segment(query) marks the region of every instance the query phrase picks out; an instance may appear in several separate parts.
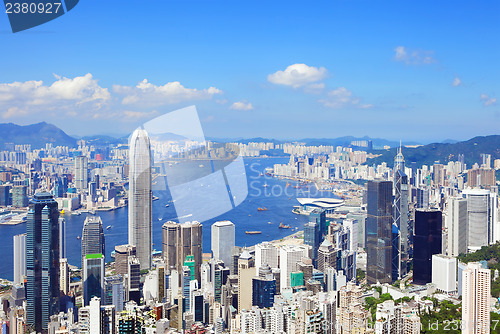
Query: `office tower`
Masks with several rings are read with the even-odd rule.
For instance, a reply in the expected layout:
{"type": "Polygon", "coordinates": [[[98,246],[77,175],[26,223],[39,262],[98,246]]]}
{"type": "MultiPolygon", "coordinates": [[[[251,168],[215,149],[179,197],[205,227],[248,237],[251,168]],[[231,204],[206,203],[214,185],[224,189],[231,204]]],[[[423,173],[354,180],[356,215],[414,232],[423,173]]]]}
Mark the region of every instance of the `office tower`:
{"type": "Polygon", "coordinates": [[[478,250],[482,247],[494,243],[500,239],[500,228],[497,216],[498,206],[498,199],[496,194],[484,189],[468,189],[463,191],[463,195],[467,200],[468,245],[468,251],[474,251],[478,250]]]}
{"type": "Polygon", "coordinates": [[[456,284],[457,280],[456,277],[457,265],[456,258],[439,254],[437,254],[432,256],[432,282],[436,287],[440,291],[447,293],[451,293],[456,291],[456,284]]]}
{"type": "Polygon", "coordinates": [[[183,299],[183,309],[187,311],[190,311],[190,290],[191,272],[190,268],[186,266],[182,266],[181,277],[181,288],[183,299]]]}
{"type": "Polygon", "coordinates": [[[228,266],[232,275],[237,275],[238,267],[238,260],[242,252],[242,248],[238,246],[234,246],[231,251],[231,262],[229,266],[228,266]]]}
{"type": "Polygon", "coordinates": [[[446,224],[448,233],[447,254],[450,256],[456,257],[460,254],[467,253],[467,237],[468,233],[467,228],[467,199],[450,197],[448,200],[447,209],[446,224]]]}
{"type": "Polygon", "coordinates": [[[86,156],[78,156],[76,157],[75,158],[75,187],[76,187],[78,191],[82,192],[86,190],[87,190],[88,184],[88,160],[86,156]]]}
{"type": "Polygon", "coordinates": [[[323,237],[327,234],[328,230],[328,228],[326,218],[326,213],[324,209],[316,208],[310,212],[309,217],[309,221],[312,222],[316,222],[320,228],[321,242],[323,237]]]}
{"type": "Polygon", "coordinates": [[[103,300],[106,305],[114,305],[117,312],[121,312],[123,310],[124,300],[124,290],[123,279],[122,275],[115,275],[113,276],[108,276],[104,278],[104,290],[105,296],[103,300]]]}
{"type": "Polygon", "coordinates": [[[483,269],[479,263],[469,263],[462,274],[462,333],[469,334],[490,333],[490,309],[491,287],[491,273],[489,269],[483,269]]]}
{"type": "Polygon", "coordinates": [[[136,253],[141,265],[141,269],[150,269],[151,265],[152,241],[152,186],[151,173],[152,159],[150,147],[150,141],[147,132],[143,129],[138,129],[131,135],[129,152],[130,164],[129,170],[128,215],[128,228],[129,236],[128,240],[129,244],[136,246],[136,253]]]}
{"type": "Polygon", "coordinates": [[[13,243],[14,265],[14,284],[20,284],[24,282],[24,278],[26,275],[26,234],[21,234],[13,236],[13,243]]]}
{"type": "Polygon", "coordinates": [[[128,258],[127,284],[127,300],[133,300],[137,303],[140,303],[140,261],[136,256],[132,256],[128,258]]]}
{"type": "Polygon", "coordinates": [[[325,239],[318,249],[318,255],[317,266],[318,270],[324,272],[328,268],[332,268],[337,269],[337,251],[334,247],[332,243],[327,239],[325,239]]]}
{"type": "Polygon", "coordinates": [[[86,254],[83,260],[82,276],[83,284],[84,305],[88,305],[92,297],[97,297],[101,298],[104,297],[104,276],[105,268],[104,255],[99,253],[97,254],[86,254]]]}
{"type": "Polygon", "coordinates": [[[321,233],[319,224],[315,222],[309,222],[305,224],[304,229],[304,244],[311,246],[312,250],[312,258],[315,262],[316,261],[318,253],[318,249],[320,245],[321,239],[321,233]]]}
{"type": "MultiPolygon", "coordinates": [[[[398,249],[398,258],[396,271],[397,273],[397,279],[400,279],[407,275],[409,258],[408,254],[409,244],[409,240],[408,236],[411,231],[408,218],[409,214],[408,201],[408,178],[405,172],[404,158],[401,151],[401,146],[395,158],[394,173],[394,194],[393,217],[393,222],[396,225],[399,232],[398,241],[399,242],[398,249]]],[[[392,280],[396,280],[394,276],[392,280]]],[[[395,257],[393,253],[393,258],[395,257]]]]}
{"type": "Polygon", "coordinates": [[[10,188],[12,188],[8,185],[0,185],[0,206],[6,206],[10,205],[10,188]]]}
{"type": "Polygon", "coordinates": [[[228,277],[230,274],[229,268],[223,266],[222,262],[215,260],[211,260],[210,263],[211,280],[213,283],[214,295],[215,301],[220,303],[222,300],[222,288],[227,282],[228,277]]]}
{"type": "Polygon", "coordinates": [[[368,284],[374,284],[378,282],[382,283],[391,283],[391,263],[392,249],[391,245],[392,233],[392,182],[376,180],[367,182],[367,215],[366,224],[367,246],[367,280],[368,284]]]}
{"type": "Polygon", "coordinates": [[[214,223],[211,227],[211,247],[214,259],[219,259],[224,262],[225,266],[230,267],[231,261],[231,251],[235,244],[235,226],[232,222],[228,221],[219,221],[214,223]]]}
{"type": "Polygon", "coordinates": [[[445,176],[446,178],[444,166],[443,164],[434,164],[433,167],[433,181],[435,186],[441,186],[445,185],[445,176]]]}
{"type": "Polygon", "coordinates": [[[116,245],[115,248],[115,273],[121,275],[123,278],[128,272],[128,260],[129,256],[136,256],[136,247],[133,245],[116,245]]]}
{"type": "Polygon", "coordinates": [[[94,216],[90,215],[86,217],[84,223],[82,233],[81,243],[82,261],[84,261],[86,255],[91,254],[105,254],[105,245],[104,232],[101,218],[98,216],[94,216]]]}
{"type": "Polygon", "coordinates": [[[442,253],[442,215],[441,211],[434,209],[423,210],[418,208],[415,212],[414,248],[413,280],[414,284],[424,285],[431,282],[432,264],[432,255],[442,253]]]}
{"type": "Polygon", "coordinates": [[[255,264],[257,269],[261,267],[267,263],[271,268],[278,268],[278,254],[279,250],[276,246],[269,242],[263,242],[255,245],[255,264]]]}
{"type": "Polygon", "coordinates": [[[349,219],[345,219],[342,223],[342,225],[345,229],[349,231],[349,243],[348,250],[354,251],[358,251],[360,229],[360,225],[357,220],[349,219]]]}
{"type": "Polygon", "coordinates": [[[50,316],[59,312],[59,296],[60,292],[59,281],[59,226],[58,222],[59,214],[57,204],[52,195],[46,192],[42,192],[34,195],[30,203],[27,218],[26,257],[27,279],[26,289],[27,305],[27,325],[37,332],[47,329],[50,316]]]}
{"type": "Polygon", "coordinates": [[[66,223],[65,219],[61,217],[61,218],[58,219],[59,227],[59,251],[60,259],[65,258],[66,258],[66,223]]]}
{"type": "Polygon", "coordinates": [[[396,224],[397,223],[393,223],[392,226],[392,238],[391,236],[392,253],[391,257],[392,271],[391,276],[393,281],[400,279],[399,275],[400,271],[400,233],[399,229],[396,224]]]}
{"type": "Polygon", "coordinates": [[[70,279],[68,262],[66,258],[62,258],[59,260],[60,272],[60,291],[65,295],[67,295],[69,291],[69,287],[70,279]]]}
{"type": "Polygon", "coordinates": [[[27,207],[28,205],[27,186],[23,185],[18,185],[20,186],[14,186],[12,190],[12,205],[15,207],[27,207]]]}
{"type": "Polygon", "coordinates": [[[280,248],[280,285],[280,291],[291,286],[291,278],[290,274],[296,271],[296,263],[302,260],[303,257],[309,257],[309,250],[307,247],[292,245],[285,245],[280,248]]]}
{"type": "Polygon", "coordinates": [[[185,261],[188,255],[192,255],[194,257],[195,265],[195,278],[200,282],[200,268],[202,261],[202,224],[195,221],[180,224],[170,221],[163,224],[162,231],[162,255],[167,268],[175,268],[180,272],[185,261]]]}
{"type": "Polygon", "coordinates": [[[429,208],[429,192],[428,188],[423,187],[425,188],[417,188],[416,191],[416,204],[415,208],[425,209],[429,208]]]}
{"type": "Polygon", "coordinates": [[[249,310],[252,306],[252,279],[256,274],[255,262],[253,258],[247,250],[244,250],[239,259],[238,264],[238,312],[240,312],[244,309],[249,310]]]}

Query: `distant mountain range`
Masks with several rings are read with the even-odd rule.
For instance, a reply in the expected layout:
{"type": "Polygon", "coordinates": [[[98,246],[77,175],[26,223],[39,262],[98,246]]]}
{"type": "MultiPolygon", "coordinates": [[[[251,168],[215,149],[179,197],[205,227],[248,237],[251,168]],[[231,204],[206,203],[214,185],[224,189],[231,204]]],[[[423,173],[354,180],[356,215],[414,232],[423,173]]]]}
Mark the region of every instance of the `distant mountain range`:
{"type": "Polygon", "coordinates": [[[52,143],[53,146],[63,146],[76,147],[76,139],[67,135],[64,131],[53,125],[45,122],[38,123],[24,126],[17,125],[12,123],[0,123],[0,148],[4,149],[6,143],[23,144],[30,144],[32,148],[40,148],[45,147],[46,143],[52,143]]]}
{"type": "MultiPolygon", "coordinates": [[[[418,166],[425,164],[429,165],[438,161],[444,164],[458,159],[458,154],[464,154],[465,161],[469,166],[480,161],[480,153],[492,154],[492,160],[500,158],[500,135],[490,135],[492,136],[476,137],[466,141],[458,142],[449,138],[441,143],[434,143],[413,148],[403,148],[403,154],[407,163],[416,162],[418,166]]],[[[56,126],[45,122],[23,126],[10,123],[0,123],[0,149],[5,149],[5,143],[22,144],[31,144],[32,148],[40,148],[45,147],[46,143],[51,143],[55,146],[63,146],[76,147],[77,138],[68,135],[56,126]]],[[[239,139],[235,141],[240,143],[259,142],[272,142],[276,144],[287,142],[302,142],[308,145],[318,145],[349,146],[353,140],[371,140],[375,149],[385,146],[393,147],[387,150],[374,149],[370,152],[381,156],[368,160],[368,164],[378,164],[384,161],[391,165],[397,152],[398,142],[378,138],[345,136],[337,138],[306,138],[298,140],[281,140],[262,138],[239,139]]],[[[127,144],[128,136],[117,138],[106,135],[80,137],[96,147],[110,145],[127,144]]],[[[166,140],[181,140],[185,138],[174,134],[164,134],[161,139],[166,140]]],[[[219,142],[231,142],[236,140],[225,139],[207,138],[219,142]]],[[[414,142],[403,142],[403,145],[419,145],[414,142]]]]}
{"type": "MultiPolygon", "coordinates": [[[[480,163],[481,159],[480,154],[491,154],[492,161],[495,159],[500,159],[500,135],[491,135],[489,136],[479,136],[466,141],[451,143],[434,143],[414,148],[403,148],[402,152],[405,158],[406,163],[416,162],[419,168],[422,164],[430,165],[436,162],[446,164],[450,161],[458,161],[458,154],[463,154],[465,162],[469,167],[476,163],[480,163]]],[[[392,166],[394,157],[397,153],[397,148],[392,148],[388,150],[375,150],[371,153],[382,155],[374,159],[369,160],[367,163],[371,165],[383,162],[387,162],[389,166],[392,166]]]]}

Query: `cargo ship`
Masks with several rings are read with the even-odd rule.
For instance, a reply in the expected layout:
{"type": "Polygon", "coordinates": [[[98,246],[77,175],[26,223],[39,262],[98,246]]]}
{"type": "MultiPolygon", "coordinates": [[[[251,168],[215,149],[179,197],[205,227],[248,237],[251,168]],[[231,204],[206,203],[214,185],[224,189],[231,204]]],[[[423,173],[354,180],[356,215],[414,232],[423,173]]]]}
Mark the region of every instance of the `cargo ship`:
{"type": "Polygon", "coordinates": [[[250,234],[251,235],[256,234],[260,234],[263,232],[259,231],[245,231],[246,234],[250,234]]]}
{"type": "Polygon", "coordinates": [[[281,229],[290,229],[291,227],[292,226],[288,225],[283,224],[283,223],[282,221],[278,227],[281,229]]]}

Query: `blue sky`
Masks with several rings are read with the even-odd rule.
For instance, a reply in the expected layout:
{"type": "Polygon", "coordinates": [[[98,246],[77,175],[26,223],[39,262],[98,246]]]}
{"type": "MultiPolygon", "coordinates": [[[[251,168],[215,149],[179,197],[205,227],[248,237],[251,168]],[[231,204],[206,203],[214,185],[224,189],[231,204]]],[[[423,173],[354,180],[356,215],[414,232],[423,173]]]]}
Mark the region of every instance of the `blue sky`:
{"type": "Polygon", "coordinates": [[[498,134],[500,122],[500,65],[500,3],[496,1],[240,1],[108,1],[85,0],[66,15],[36,28],[13,34],[5,14],[0,15],[0,36],[2,43],[0,58],[0,122],[23,124],[45,121],[55,124],[70,134],[128,133],[140,124],[164,113],[193,104],[197,106],[206,135],[213,137],[261,137],[275,138],[336,137],[346,135],[379,137],[427,142],[449,138],[466,139],[479,135],[498,134]]]}

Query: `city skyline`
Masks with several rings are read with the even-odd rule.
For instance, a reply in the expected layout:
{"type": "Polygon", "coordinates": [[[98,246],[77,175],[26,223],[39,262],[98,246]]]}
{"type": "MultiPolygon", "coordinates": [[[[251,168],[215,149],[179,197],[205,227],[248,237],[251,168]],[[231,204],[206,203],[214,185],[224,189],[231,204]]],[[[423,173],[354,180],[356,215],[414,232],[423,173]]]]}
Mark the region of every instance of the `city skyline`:
{"type": "MultiPolygon", "coordinates": [[[[196,103],[207,137],[258,137],[293,138],[298,133],[303,137],[337,137],[345,135],[379,137],[395,140],[402,138],[415,141],[439,141],[451,138],[458,140],[497,132],[499,123],[497,59],[500,55],[498,36],[500,25],[494,13],[498,12],[499,4],[493,1],[485,1],[480,4],[446,1],[438,4],[387,2],[383,4],[338,2],[309,6],[293,1],[284,6],[256,1],[251,5],[223,2],[215,4],[200,2],[189,8],[190,24],[185,23],[186,5],[157,3],[154,11],[110,2],[103,3],[99,13],[90,3],[82,3],[68,15],[25,32],[3,35],[4,44],[11,52],[0,55],[3,76],[0,80],[0,117],[2,121],[24,124],[45,120],[67,129],[70,134],[128,133],[140,124],[161,114],[196,103]],[[30,51],[38,47],[37,59],[33,62],[30,51]],[[99,49],[99,57],[82,57],[99,49]],[[95,23],[83,31],[89,16],[95,23]],[[102,13],[111,11],[118,13],[113,19],[102,13]],[[66,55],[64,62],[58,61],[60,53],[66,55]],[[200,50],[204,61],[199,61],[200,50]]],[[[0,30],[10,30],[6,16],[0,22],[0,30]]]]}

